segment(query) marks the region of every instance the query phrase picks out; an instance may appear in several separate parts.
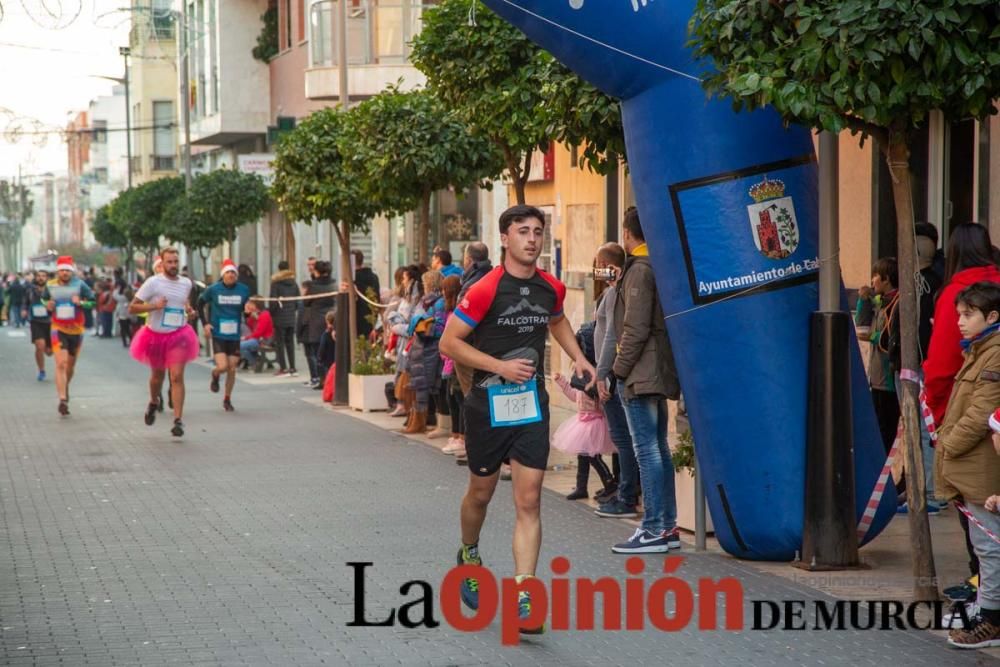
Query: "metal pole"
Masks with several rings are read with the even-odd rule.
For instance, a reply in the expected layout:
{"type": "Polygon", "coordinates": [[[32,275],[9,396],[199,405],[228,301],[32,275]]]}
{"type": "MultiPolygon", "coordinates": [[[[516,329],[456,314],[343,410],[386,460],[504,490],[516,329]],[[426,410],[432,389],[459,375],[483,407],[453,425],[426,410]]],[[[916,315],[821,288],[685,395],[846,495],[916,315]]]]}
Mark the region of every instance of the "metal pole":
{"type": "Polygon", "coordinates": [[[190,103],[189,76],[189,57],[187,0],[181,1],[180,50],[181,94],[181,106],[184,137],[183,147],[184,175],[186,192],[190,192],[192,176],[191,172],[190,103]]]}
{"type": "Polygon", "coordinates": [[[840,310],[839,222],[839,140],[838,135],[824,130],[819,137],[819,256],[820,260],[819,277],[819,311],[824,312],[831,312],[840,310]]]}
{"type": "Polygon", "coordinates": [[[706,512],[706,503],[703,480],[697,465],[694,468],[695,498],[695,529],[696,551],[705,551],[707,539],[706,512]]]}
{"type": "Polygon", "coordinates": [[[132,188],[132,158],[131,135],[131,125],[130,121],[131,117],[130,102],[130,75],[128,58],[130,54],[130,47],[120,47],[119,52],[123,55],[125,67],[124,83],[125,89],[126,115],[126,131],[127,153],[127,184],[128,188],[132,188]]]}
{"type": "Polygon", "coordinates": [[[339,99],[342,110],[347,111],[349,102],[348,75],[347,22],[348,16],[346,0],[338,0],[338,51],[339,99]]]}

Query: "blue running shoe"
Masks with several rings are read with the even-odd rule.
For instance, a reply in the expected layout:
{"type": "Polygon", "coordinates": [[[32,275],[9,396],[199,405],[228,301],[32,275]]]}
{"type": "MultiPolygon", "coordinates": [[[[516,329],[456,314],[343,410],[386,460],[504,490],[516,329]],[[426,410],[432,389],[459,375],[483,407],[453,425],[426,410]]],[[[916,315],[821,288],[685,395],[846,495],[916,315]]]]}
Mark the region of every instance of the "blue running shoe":
{"type": "Polygon", "coordinates": [[[44,370],[40,370],[38,373],[37,377],[37,381],[40,382],[44,381],[46,378],[46,374],[44,370]]]}
{"type": "Polygon", "coordinates": [[[614,553],[625,554],[663,553],[681,548],[679,532],[676,528],[658,535],[653,534],[639,527],[627,541],[615,545],[611,548],[614,553]]]}
{"type": "MultiPolygon", "coordinates": [[[[479,599],[478,580],[473,578],[468,578],[463,580],[460,590],[460,596],[463,603],[472,610],[478,610],[479,604],[479,599]]],[[[482,565],[482,561],[478,551],[478,545],[469,546],[463,545],[458,552],[457,561],[457,565],[482,565]]]]}
{"type": "MultiPolygon", "coordinates": [[[[530,595],[527,591],[519,591],[518,602],[518,610],[519,618],[522,622],[528,619],[532,611],[532,603],[530,595]]],[[[546,631],[544,622],[536,627],[523,627],[519,628],[520,633],[533,635],[538,634],[542,634],[546,631]]]]}

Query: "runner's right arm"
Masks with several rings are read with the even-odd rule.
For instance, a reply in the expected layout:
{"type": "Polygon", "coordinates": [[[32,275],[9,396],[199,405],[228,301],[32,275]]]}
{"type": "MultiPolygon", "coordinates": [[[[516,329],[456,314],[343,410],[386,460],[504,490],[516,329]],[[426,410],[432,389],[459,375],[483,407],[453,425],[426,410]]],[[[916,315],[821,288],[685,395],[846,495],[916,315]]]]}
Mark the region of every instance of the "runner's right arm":
{"type": "Polygon", "coordinates": [[[501,360],[491,356],[475,348],[465,340],[472,333],[473,328],[458,317],[450,317],[440,342],[440,351],[457,363],[499,375],[518,384],[526,382],[535,376],[535,366],[530,360],[524,359],[501,360]]]}

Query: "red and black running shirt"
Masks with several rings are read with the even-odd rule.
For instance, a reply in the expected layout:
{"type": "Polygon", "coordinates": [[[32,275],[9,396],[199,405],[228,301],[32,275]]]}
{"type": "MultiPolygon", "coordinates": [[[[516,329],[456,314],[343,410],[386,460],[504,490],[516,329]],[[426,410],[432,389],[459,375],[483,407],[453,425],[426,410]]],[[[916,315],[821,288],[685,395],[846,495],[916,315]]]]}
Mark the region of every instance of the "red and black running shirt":
{"type": "MultiPolygon", "coordinates": [[[[538,375],[543,374],[544,351],[550,321],[562,315],[566,289],[563,283],[544,271],[537,269],[531,278],[522,279],[511,276],[500,265],[473,285],[455,310],[455,314],[473,329],[471,343],[476,349],[499,359],[525,358],[534,360],[538,375]]],[[[488,384],[493,375],[476,368],[474,381],[477,385],[488,384]]]]}

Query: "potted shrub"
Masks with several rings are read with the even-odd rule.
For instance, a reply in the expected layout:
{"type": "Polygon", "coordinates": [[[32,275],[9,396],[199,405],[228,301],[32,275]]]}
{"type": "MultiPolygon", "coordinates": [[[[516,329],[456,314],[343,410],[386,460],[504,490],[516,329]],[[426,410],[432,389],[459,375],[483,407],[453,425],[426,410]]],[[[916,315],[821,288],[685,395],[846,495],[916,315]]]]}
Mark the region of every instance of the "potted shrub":
{"type": "Polygon", "coordinates": [[[382,341],[378,339],[374,344],[360,336],[357,343],[357,357],[349,374],[349,406],[353,409],[366,412],[388,409],[385,393],[385,384],[395,379],[392,364],[385,358],[382,341]]]}
{"type": "MultiPolygon", "coordinates": [[[[693,437],[690,430],[679,435],[676,446],[671,450],[671,457],[675,472],[675,495],[677,502],[677,524],[680,528],[691,531],[695,531],[695,489],[694,470],[696,462],[695,458],[693,437]]],[[[710,514],[706,510],[706,530],[710,533],[714,532],[714,528],[710,514]]]]}

